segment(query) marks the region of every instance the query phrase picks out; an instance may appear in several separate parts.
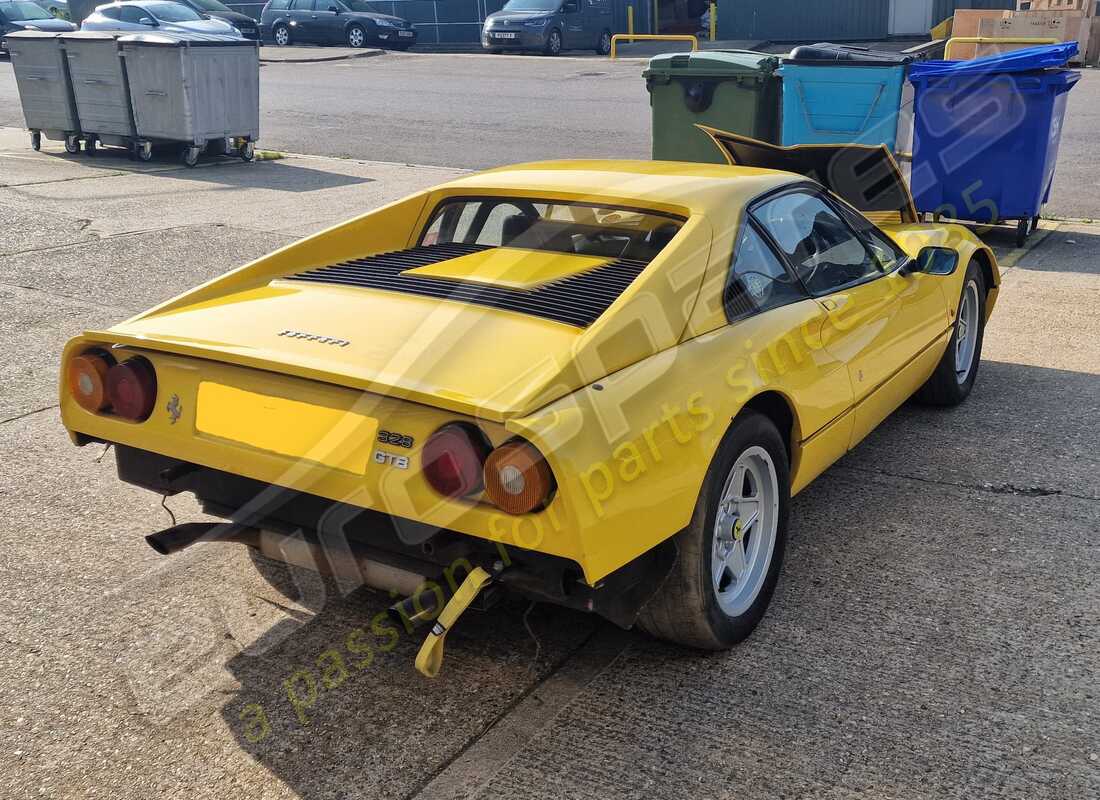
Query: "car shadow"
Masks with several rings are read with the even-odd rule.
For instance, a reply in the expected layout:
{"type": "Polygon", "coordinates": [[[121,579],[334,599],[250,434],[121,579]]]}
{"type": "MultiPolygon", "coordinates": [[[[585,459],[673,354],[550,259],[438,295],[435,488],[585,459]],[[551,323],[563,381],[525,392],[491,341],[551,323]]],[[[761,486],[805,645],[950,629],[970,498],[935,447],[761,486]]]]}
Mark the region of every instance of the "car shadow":
{"type": "MultiPolygon", "coordinates": [[[[1010,363],[986,362],[969,403],[951,411],[907,404],[792,502],[787,561],[772,605],[759,629],[731,653],[701,654],[632,633],[626,654],[566,709],[550,709],[539,749],[561,747],[587,763],[614,763],[622,770],[653,748],[676,747],[677,757],[636,766],[667,786],[698,778],[696,756],[706,759],[720,730],[707,727],[739,718],[739,747],[771,753],[764,766],[820,751],[822,764],[843,756],[844,737],[820,738],[815,732],[832,702],[871,705],[889,686],[901,687],[896,713],[916,724],[933,709],[978,701],[979,684],[929,681],[939,667],[963,659],[952,629],[927,626],[924,618],[983,608],[988,571],[1008,568],[996,552],[959,539],[987,536],[1000,524],[989,499],[976,511],[975,498],[1001,496],[1009,503],[1069,488],[1097,465],[1095,456],[1067,465],[1067,456],[1086,447],[1081,434],[1100,389],[1100,376],[1010,363]],[[656,733],[636,724],[658,712],[652,709],[684,709],[669,730],[683,730],[674,744],[652,744],[656,733]],[[1031,471],[1045,471],[1051,487],[1028,487],[1031,471]],[[938,519],[953,523],[925,527],[930,502],[938,519]],[[688,710],[713,706],[713,716],[692,717],[688,710]],[[1034,461],[1041,442],[1050,456],[1047,464],[1034,461]],[[963,546],[975,563],[956,563],[963,546]]],[[[551,606],[537,606],[524,624],[527,603],[515,597],[486,612],[469,612],[449,636],[442,677],[429,681],[412,668],[424,631],[387,633],[371,627],[389,601],[371,591],[302,593],[300,578],[280,564],[256,556],[255,565],[270,584],[312,611],[311,616],[280,622],[226,664],[239,686],[219,712],[241,747],[302,799],[411,796],[563,662],[600,634],[599,619],[551,606]]],[[[966,635],[978,641],[997,641],[1006,619],[989,614],[966,635]]],[[[1012,625],[1040,625],[1043,612],[1010,610],[1012,625]]],[[[1012,670],[1013,660],[980,666],[983,670],[1012,670]]],[[[1023,685],[1012,675],[996,675],[1007,685],[1023,685]]]]}
{"type": "Polygon", "coordinates": [[[376,182],[373,178],[305,166],[294,158],[262,159],[247,163],[235,156],[202,156],[197,167],[189,168],[179,163],[177,148],[156,148],[150,162],[132,161],[121,148],[101,148],[91,159],[84,154],[52,153],[47,155],[76,164],[138,175],[151,175],[178,180],[202,183],[212,183],[235,188],[258,188],[284,192],[302,193],[376,182]]]}

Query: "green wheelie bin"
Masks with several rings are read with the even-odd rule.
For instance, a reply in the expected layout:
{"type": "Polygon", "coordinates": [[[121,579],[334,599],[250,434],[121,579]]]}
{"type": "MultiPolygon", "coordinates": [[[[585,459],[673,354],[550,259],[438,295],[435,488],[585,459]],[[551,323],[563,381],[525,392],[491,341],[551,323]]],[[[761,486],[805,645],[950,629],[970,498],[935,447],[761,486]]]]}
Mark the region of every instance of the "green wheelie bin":
{"type": "Polygon", "coordinates": [[[701,124],[772,143],[779,143],[781,80],[777,72],[781,60],[775,56],[748,51],[699,51],[690,53],[664,54],[653,57],[644,73],[652,111],[652,157],[657,160],[670,160],[726,163],[724,156],[709,137],[694,126],[701,124]]]}

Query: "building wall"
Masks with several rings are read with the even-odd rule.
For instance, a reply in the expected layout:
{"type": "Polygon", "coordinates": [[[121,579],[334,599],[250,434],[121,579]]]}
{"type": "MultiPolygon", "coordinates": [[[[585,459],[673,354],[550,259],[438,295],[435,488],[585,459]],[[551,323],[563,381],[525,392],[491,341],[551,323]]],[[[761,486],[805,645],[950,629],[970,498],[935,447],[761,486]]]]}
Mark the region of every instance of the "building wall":
{"type": "MultiPolygon", "coordinates": [[[[719,39],[789,41],[839,41],[886,39],[889,34],[889,14],[890,0],[719,0],[718,20],[719,39]]],[[[935,0],[933,25],[953,14],[955,8],[1015,9],[1015,0],[935,0]]]]}

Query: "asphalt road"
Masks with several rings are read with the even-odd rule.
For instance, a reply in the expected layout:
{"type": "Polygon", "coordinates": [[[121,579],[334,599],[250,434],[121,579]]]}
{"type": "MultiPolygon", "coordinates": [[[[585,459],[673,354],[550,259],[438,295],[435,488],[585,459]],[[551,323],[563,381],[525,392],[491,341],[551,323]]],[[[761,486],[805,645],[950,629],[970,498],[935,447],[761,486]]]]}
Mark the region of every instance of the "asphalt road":
{"type": "MultiPolygon", "coordinates": [[[[265,64],[262,71],[262,145],[293,152],[476,169],[529,160],[578,157],[649,157],[649,105],[641,74],[645,61],[588,58],[386,53],[382,56],[351,61],[309,64],[265,64]]],[[[1047,214],[1067,217],[1100,219],[1100,162],[1095,133],[1100,127],[1100,70],[1085,70],[1080,84],[1071,92],[1057,176],[1047,214]]],[[[0,61],[0,125],[21,126],[22,120],[10,65],[0,61]]]]}

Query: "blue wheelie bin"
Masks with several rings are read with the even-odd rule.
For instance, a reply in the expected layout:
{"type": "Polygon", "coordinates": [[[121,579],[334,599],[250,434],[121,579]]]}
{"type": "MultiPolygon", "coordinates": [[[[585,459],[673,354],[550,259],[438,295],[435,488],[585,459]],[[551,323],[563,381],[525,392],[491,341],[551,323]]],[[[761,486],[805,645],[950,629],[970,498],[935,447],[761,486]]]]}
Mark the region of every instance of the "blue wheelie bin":
{"type": "Polygon", "coordinates": [[[1020,247],[1036,226],[1040,210],[1048,198],[1054,175],[1068,92],[1080,78],[1080,72],[1052,67],[1064,65],[1076,50],[1076,43],[1032,48],[966,62],[928,62],[913,65],[909,74],[915,90],[914,111],[914,148],[910,188],[918,211],[956,219],[990,224],[1017,220],[1017,243],[1020,247]]]}
{"type": "Polygon", "coordinates": [[[780,71],[782,79],[782,145],[854,143],[872,145],[885,144],[892,152],[896,147],[899,112],[907,65],[913,60],[912,56],[857,47],[823,43],[795,48],[784,61],[780,71]]]}

